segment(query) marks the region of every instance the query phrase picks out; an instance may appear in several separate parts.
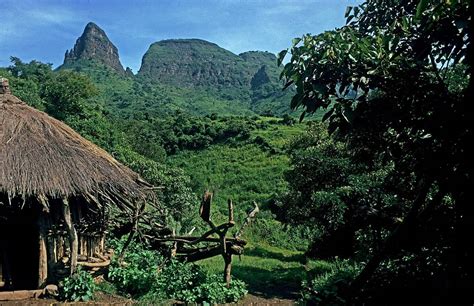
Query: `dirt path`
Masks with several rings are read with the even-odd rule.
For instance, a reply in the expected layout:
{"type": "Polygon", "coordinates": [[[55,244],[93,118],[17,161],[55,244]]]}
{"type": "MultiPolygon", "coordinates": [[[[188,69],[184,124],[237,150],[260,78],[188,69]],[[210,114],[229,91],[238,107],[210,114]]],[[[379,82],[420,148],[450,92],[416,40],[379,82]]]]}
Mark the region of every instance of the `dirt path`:
{"type": "Polygon", "coordinates": [[[297,301],[290,299],[270,298],[266,298],[258,296],[252,294],[248,294],[243,300],[236,304],[237,305],[253,305],[257,306],[272,305],[295,305],[297,301]]]}

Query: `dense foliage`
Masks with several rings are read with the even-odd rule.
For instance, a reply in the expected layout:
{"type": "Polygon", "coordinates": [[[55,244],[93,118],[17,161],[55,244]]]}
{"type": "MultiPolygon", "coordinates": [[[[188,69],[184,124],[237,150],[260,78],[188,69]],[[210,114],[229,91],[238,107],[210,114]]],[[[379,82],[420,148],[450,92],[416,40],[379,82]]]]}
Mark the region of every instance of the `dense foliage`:
{"type": "MultiPolygon", "coordinates": [[[[309,191],[310,201],[301,204],[296,197],[297,205],[323,214],[323,223],[334,220],[336,225],[345,218],[352,223],[360,212],[365,220],[374,217],[388,235],[369,259],[362,271],[351,284],[353,298],[377,301],[388,299],[403,301],[399,289],[423,292],[438,302],[448,295],[456,301],[466,301],[464,288],[472,287],[472,245],[464,234],[472,230],[473,210],[468,186],[472,185],[472,163],[468,144],[473,135],[471,123],[472,107],[468,102],[472,96],[471,63],[472,59],[470,1],[369,1],[347,10],[347,26],[315,36],[306,35],[293,41],[290,60],[285,66],[282,74],[287,86],[295,86],[296,92],[291,103],[292,108],[303,107],[302,117],[321,108],[329,109],[323,119],[329,121],[328,130],[343,143],[345,153],[321,156],[319,150],[294,159],[296,170],[306,171],[319,186],[309,191]],[[385,208],[395,209],[396,213],[390,213],[391,218],[401,214],[402,218],[391,223],[382,222],[385,208]],[[348,199],[340,198],[341,179],[349,188],[348,199]],[[415,262],[435,262],[439,265],[416,265],[415,262]],[[334,171],[343,173],[343,179],[329,174],[334,171]],[[401,264],[401,257],[407,262],[400,271],[396,263],[401,264]],[[349,210],[350,204],[355,200],[357,210],[349,210]],[[416,277],[408,278],[408,271],[415,273],[416,277]],[[323,166],[322,170],[315,171],[314,165],[323,166]],[[384,296],[379,295],[382,285],[385,290],[384,296]],[[362,172],[353,168],[366,167],[362,172]]],[[[294,192],[301,192],[311,180],[296,171],[290,174],[294,192]]],[[[314,214],[295,216],[310,222],[314,214]]],[[[280,63],[289,50],[283,50],[279,58],[280,63]]]]}
{"type": "MultiPolygon", "coordinates": [[[[245,284],[235,278],[228,289],[220,276],[206,274],[198,265],[182,263],[174,259],[167,259],[155,251],[149,250],[137,243],[133,243],[124,258],[124,263],[113,262],[108,275],[109,281],[123,294],[129,295],[144,302],[154,302],[166,300],[175,300],[190,303],[219,303],[236,302],[247,293],[245,284]]],[[[111,243],[117,250],[123,246],[123,241],[116,240],[111,243]]]]}
{"type": "Polygon", "coordinates": [[[257,127],[254,121],[243,117],[227,117],[219,118],[214,114],[204,117],[196,117],[179,112],[164,118],[150,118],[147,120],[124,120],[123,127],[127,132],[127,137],[135,150],[139,153],[150,158],[163,160],[167,155],[171,155],[184,150],[194,150],[205,149],[211,145],[233,140],[245,140],[249,138],[251,130],[257,127]]]}
{"type": "Polygon", "coordinates": [[[285,177],[289,184],[288,192],[279,199],[274,207],[279,219],[289,224],[301,225],[314,230],[313,242],[308,254],[322,258],[337,256],[348,257],[368,255],[378,249],[387,234],[387,230],[393,227],[402,215],[403,209],[398,206],[403,199],[397,197],[393,192],[387,177],[391,169],[390,165],[372,168],[363,163],[354,163],[343,142],[332,139],[326,131],[327,126],[320,123],[315,123],[310,125],[306,133],[296,138],[288,145],[292,168],[286,172],[285,177]]]}
{"type": "Polygon", "coordinates": [[[319,273],[312,273],[316,275],[309,276],[309,280],[302,282],[301,302],[314,305],[334,305],[347,304],[349,301],[343,293],[348,290],[352,281],[360,271],[360,267],[356,264],[346,261],[336,260],[329,268],[329,269],[317,271],[319,273]]]}

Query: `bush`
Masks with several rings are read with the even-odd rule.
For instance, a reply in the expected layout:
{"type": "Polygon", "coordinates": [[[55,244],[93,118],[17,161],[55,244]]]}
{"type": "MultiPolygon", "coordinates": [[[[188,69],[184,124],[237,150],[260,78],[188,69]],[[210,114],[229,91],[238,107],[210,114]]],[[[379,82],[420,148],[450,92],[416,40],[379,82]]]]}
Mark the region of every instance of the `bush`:
{"type": "Polygon", "coordinates": [[[199,267],[193,264],[186,264],[173,259],[172,259],[160,270],[154,283],[152,291],[155,298],[160,297],[162,299],[173,299],[189,303],[192,302],[196,302],[197,297],[194,291],[195,288],[207,278],[199,267]]]}
{"type": "MultiPolygon", "coordinates": [[[[132,243],[125,254],[124,261],[122,265],[118,263],[116,259],[112,261],[108,275],[109,280],[114,283],[118,290],[129,295],[136,297],[148,293],[158,274],[157,266],[163,261],[163,258],[156,252],[144,249],[143,247],[135,243],[132,243]]],[[[123,241],[114,240],[110,243],[114,245],[116,250],[121,250],[123,246],[123,241]]]]}
{"type": "Polygon", "coordinates": [[[356,264],[350,262],[346,260],[342,261],[336,260],[329,270],[321,273],[316,274],[313,278],[308,281],[303,281],[301,294],[303,303],[321,305],[343,305],[347,304],[346,297],[347,290],[352,280],[357,276],[360,271],[360,267],[356,264]]]}
{"type": "Polygon", "coordinates": [[[237,279],[233,279],[230,284],[228,289],[226,285],[222,280],[222,276],[218,275],[212,275],[207,278],[206,282],[203,283],[195,289],[197,297],[197,302],[202,303],[206,302],[212,304],[234,303],[238,301],[247,294],[246,285],[243,281],[237,279]]]}
{"type": "Polygon", "coordinates": [[[181,263],[173,259],[169,265],[165,266],[160,272],[152,290],[146,295],[139,300],[146,303],[166,300],[171,299],[187,303],[212,304],[219,304],[236,302],[242,298],[247,292],[245,283],[236,279],[232,280],[229,288],[227,288],[220,275],[208,275],[204,274],[200,267],[192,264],[187,264],[181,263]]]}
{"type": "Polygon", "coordinates": [[[82,270],[79,268],[76,273],[71,276],[64,279],[60,285],[60,300],[79,302],[77,301],[88,301],[92,299],[96,288],[93,277],[87,272],[82,270]]]}
{"type": "MultiPolygon", "coordinates": [[[[232,280],[230,288],[226,288],[221,277],[214,275],[210,276],[203,272],[200,266],[181,262],[175,259],[168,260],[156,252],[144,248],[141,244],[131,243],[124,257],[124,265],[119,265],[118,261],[112,261],[108,277],[115,287],[121,292],[134,297],[145,303],[172,299],[187,303],[224,303],[237,301],[246,294],[245,283],[238,280],[232,280]]],[[[124,239],[110,241],[111,246],[117,250],[122,250],[124,239]]]]}

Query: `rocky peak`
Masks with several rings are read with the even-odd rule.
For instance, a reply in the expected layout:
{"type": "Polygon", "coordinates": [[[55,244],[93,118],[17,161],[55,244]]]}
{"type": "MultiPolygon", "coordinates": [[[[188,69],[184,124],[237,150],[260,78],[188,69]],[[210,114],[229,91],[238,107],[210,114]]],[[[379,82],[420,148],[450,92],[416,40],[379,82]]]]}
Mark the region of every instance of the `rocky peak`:
{"type": "Polygon", "coordinates": [[[73,49],[66,51],[64,62],[65,65],[71,64],[78,60],[94,60],[106,65],[121,74],[125,74],[125,70],[120,62],[117,48],[109,39],[104,31],[94,23],[90,22],[86,26],[82,35],[77,39],[73,49]]]}
{"type": "Polygon", "coordinates": [[[252,78],[251,81],[251,86],[252,90],[254,90],[263,85],[271,82],[270,78],[268,75],[265,64],[263,65],[252,78]]]}
{"type": "Polygon", "coordinates": [[[245,62],[236,55],[229,51],[224,49],[213,43],[198,39],[173,39],[156,42],[152,44],[142,59],[142,65],[137,75],[162,83],[188,87],[199,86],[242,86],[247,83],[248,77],[242,77],[245,62]]]}
{"type": "Polygon", "coordinates": [[[276,65],[277,60],[276,56],[272,53],[265,51],[249,51],[239,54],[239,56],[243,59],[248,62],[258,63],[270,65],[276,65]]]}

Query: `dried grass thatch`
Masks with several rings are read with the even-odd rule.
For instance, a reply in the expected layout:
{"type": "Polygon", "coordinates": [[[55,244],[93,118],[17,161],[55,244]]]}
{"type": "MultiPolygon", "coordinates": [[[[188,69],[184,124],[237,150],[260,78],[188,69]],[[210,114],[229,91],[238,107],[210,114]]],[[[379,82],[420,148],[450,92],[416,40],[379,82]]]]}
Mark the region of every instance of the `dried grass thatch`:
{"type": "Polygon", "coordinates": [[[82,196],[90,202],[101,203],[105,201],[113,203],[122,208],[133,208],[132,203],[144,199],[150,186],[135,173],[121,164],[105,151],[82,137],[67,125],[29,106],[8,92],[0,93],[0,193],[4,193],[11,197],[20,196],[24,198],[33,197],[40,199],[82,196]]]}

